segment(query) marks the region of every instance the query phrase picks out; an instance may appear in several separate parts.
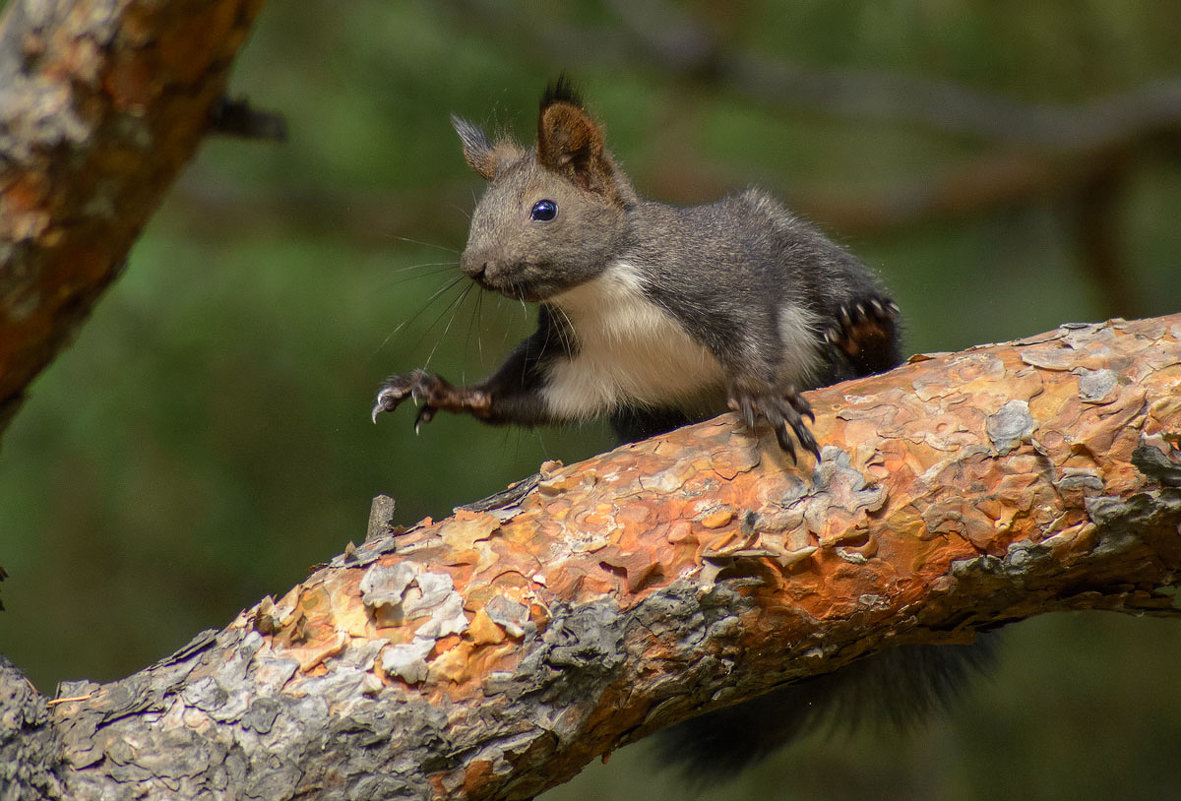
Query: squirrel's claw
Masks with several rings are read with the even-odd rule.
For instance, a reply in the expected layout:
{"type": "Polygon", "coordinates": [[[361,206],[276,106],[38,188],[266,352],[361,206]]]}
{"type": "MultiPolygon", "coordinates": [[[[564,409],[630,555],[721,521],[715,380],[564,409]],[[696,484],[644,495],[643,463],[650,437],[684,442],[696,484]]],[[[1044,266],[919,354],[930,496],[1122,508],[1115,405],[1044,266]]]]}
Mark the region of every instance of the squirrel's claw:
{"type": "Polygon", "coordinates": [[[790,429],[790,424],[786,423],[775,427],[775,432],[778,443],[781,449],[785,451],[791,459],[793,464],[798,464],[795,448],[791,440],[790,429]]]}
{"type": "Polygon", "coordinates": [[[419,434],[422,423],[428,423],[433,419],[435,411],[434,407],[428,405],[424,405],[419,409],[414,422],[414,428],[416,435],[419,434]]]}
{"type": "Polygon", "coordinates": [[[371,418],[375,424],[380,413],[393,411],[408,397],[413,397],[416,404],[422,391],[421,387],[428,375],[419,369],[408,374],[391,376],[382,386],[377,394],[375,404],[371,412],[371,418]]]}
{"type": "Polygon", "coordinates": [[[379,413],[392,411],[396,408],[406,396],[405,392],[400,392],[396,387],[386,386],[381,389],[377,395],[375,404],[371,412],[371,421],[376,424],[379,413]]]}
{"type": "Polygon", "coordinates": [[[738,413],[752,432],[758,420],[766,420],[774,431],[779,445],[791,458],[793,463],[797,462],[796,449],[792,439],[820,460],[820,449],[804,420],[805,416],[815,423],[815,415],[807,401],[794,387],[789,386],[778,393],[756,393],[748,391],[735,391],[730,400],[729,407],[738,413]]]}

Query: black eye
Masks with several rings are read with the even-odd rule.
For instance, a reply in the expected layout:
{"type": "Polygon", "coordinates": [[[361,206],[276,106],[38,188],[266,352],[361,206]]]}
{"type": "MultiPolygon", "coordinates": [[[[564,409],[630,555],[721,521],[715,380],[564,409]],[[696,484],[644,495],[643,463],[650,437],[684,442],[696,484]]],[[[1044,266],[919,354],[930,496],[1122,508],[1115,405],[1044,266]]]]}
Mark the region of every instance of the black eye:
{"type": "Polygon", "coordinates": [[[556,217],[557,209],[556,204],[550,200],[544,199],[535,203],[532,208],[530,214],[530,219],[536,221],[548,221],[552,220],[556,217]]]}

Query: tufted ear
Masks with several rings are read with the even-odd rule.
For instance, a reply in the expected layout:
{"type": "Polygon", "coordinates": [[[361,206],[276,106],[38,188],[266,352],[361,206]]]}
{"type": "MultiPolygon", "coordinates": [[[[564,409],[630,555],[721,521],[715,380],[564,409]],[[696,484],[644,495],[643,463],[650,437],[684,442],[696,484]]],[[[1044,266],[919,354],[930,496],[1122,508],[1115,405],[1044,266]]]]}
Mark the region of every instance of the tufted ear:
{"type": "Polygon", "coordinates": [[[452,126],[460,138],[463,152],[466,162],[480,175],[489,181],[495,176],[497,160],[496,149],[482,129],[470,122],[452,113],[451,118],[452,126]]]}
{"type": "Polygon", "coordinates": [[[560,172],[571,170],[577,174],[595,169],[597,162],[602,160],[603,148],[602,134],[596,123],[580,108],[566,103],[555,103],[542,110],[539,120],[538,159],[545,168],[560,172]]]}
{"type": "Polygon", "coordinates": [[[602,130],[581,106],[581,101],[564,77],[560,77],[557,82],[548,88],[542,100],[538,123],[538,161],[543,167],[566,176],[585,189],[606,194],[613,194],[614,168],[605,150],[602,130]]]}

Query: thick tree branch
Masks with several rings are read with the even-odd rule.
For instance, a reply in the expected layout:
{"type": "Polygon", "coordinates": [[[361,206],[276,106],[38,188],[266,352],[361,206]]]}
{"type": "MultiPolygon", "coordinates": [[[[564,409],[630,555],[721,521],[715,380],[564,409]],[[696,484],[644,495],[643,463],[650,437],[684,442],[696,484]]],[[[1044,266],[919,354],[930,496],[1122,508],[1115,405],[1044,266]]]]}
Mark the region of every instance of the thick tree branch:
{"type": "Polygon", "coordinates": [[[13,0],[0,23],[0,432],[18,409],[24,388],[66,343],[123,264],[132,243],[206,130],[211,108],[222,95],[231,61],[262,3],[258,0],[175,0],[165,3],[136,0],[84,0],[56,3],[13,0]]]}
{"type": "Polygon", "coordinates": [[[767,432],[754,439],[729,415],[567,467],[544,465],[539,477],[496,500],[400,531],[379,507],[366,542],[321,567],[278,601],[266,600],[160,663],[117,683],[66,683],[52,703],[35,694],[12,667],[0,672],[0,763],[28,798],[200,797],[527,798],[573,775],[589,760],[702,709],[732,702],[900,643],[967,641],[977,629],[1056,609],[1110,609],[1140,614],[1178,614],[1173,592],[1181,561],[1181,317],[1069,327],[1015,342],[920,358],[888,374],[810,393],[824,460],[795,469],[767,432]]]}

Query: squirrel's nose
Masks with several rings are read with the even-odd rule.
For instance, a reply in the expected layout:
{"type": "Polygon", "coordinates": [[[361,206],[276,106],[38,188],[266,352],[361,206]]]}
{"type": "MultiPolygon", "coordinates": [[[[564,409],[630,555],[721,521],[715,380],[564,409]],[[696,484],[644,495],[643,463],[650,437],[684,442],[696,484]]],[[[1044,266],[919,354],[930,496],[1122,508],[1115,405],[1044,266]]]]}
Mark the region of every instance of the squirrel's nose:
{"type": "Polygon", "coordinates": [[[460,266],[463,272],[471,278],[478,281],[482,281],[487,275],[489,267],[489,261],[481,256],[471,258],[465,254],[461,257],[460,266]]]}
{"type": "Polygon", "coordinates": [[[501,264],[495,257],[491,256],[485,252],[462,256],[460,262],[461,268],[466,275],[485,288],[492,288],[503,271],[501,264]]]}

